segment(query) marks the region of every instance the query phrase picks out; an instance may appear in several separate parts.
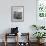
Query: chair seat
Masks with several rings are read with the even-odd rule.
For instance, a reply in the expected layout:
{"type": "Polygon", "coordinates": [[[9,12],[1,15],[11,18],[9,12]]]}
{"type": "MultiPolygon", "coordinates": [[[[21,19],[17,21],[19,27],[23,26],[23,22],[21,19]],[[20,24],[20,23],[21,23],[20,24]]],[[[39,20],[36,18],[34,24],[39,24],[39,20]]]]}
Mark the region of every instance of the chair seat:
{"type": "Polygon", "coordinates": [[[9,33],[5,34],[8,36],[17,36],[17,33],[13,34],[9,33]]]}

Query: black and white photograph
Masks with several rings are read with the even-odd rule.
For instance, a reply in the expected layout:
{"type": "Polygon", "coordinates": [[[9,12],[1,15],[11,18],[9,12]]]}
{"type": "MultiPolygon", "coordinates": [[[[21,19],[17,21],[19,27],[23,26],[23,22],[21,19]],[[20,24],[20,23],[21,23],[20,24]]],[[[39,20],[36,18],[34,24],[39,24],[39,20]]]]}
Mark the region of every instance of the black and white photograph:
{"type": "Polygon", "coordinates": [[[12,6],[11,9],[11,21],[14,22],[23,22],[24,20],[24,6],[12,6]]]}

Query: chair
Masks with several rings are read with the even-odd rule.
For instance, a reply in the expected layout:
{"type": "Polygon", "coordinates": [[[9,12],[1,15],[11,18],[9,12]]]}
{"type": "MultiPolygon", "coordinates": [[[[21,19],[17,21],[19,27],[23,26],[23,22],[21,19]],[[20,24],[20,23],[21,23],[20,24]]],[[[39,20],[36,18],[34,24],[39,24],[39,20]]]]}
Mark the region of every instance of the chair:
{"type": "Polygon", "coordinates": [[[18,27],[14,28],[11,28],[11,33],[5,33],[5,46],[7,46],[8,42],[7,43],[7,38],[14,37],[12,36],[17,36],[17,39],[15,37],[15,40],[17,40],[16,42],[16,46],[18,46],[18,32],[18,27]]]}
{"type": "Polygon", "coordinates": [[[29,33],[21,33],[21,36],[22,38],[20,38],[20,40],[24,40],[24,41],[19,42],[19,46],[30,46],[30,42],[29,42],[29,33]],[[25,39],[25,40],[24,39],[25,39]]]}
{"type": "Polygon", "coordinates": [[[15,34],[11,35],[13,34],[6,33],[5,36],[5,46],[7,46],[8,45],[7,38],[10,38],[12,36],[17,36],[17,38],[15,38],[16,42],[16,46],[18,46],[18,33],[17,35],[15,34]]]}

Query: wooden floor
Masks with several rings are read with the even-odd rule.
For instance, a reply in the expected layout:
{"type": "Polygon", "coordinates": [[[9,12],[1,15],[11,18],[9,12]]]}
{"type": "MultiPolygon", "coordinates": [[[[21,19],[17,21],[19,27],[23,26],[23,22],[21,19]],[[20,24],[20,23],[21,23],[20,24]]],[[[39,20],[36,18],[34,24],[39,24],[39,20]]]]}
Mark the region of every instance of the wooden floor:
{"type": "MultiPolygon", "coordinates": [[[[10,44],[9,42],[7,46],[15,46],[15,41],[14,43],[10,42],[10,44]]],[[[37,43],[32,42],[31,44],[30,42],[30,46],[37,46],[37,43]]],[[[2,44],[0,41],[0,46],[4,46],[4,45],[3,41],[2,44]]],[[[44,45],[41,46],[46,46],[46,44],[45,42],[44,45]]],[[[25,46],[25,45],[24,44],[24,46],[25,46]]]]}

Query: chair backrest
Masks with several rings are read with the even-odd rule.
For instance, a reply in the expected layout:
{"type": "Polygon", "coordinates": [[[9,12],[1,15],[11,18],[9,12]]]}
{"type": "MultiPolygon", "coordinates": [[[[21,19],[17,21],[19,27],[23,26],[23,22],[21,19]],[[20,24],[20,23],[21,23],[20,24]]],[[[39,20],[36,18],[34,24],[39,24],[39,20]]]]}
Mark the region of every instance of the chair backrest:
{"type": "Polygon", "coordinates": [[[28,42],[29,40],[29,33],[21,33],[21,37],[20,35],[19,40],[21,42],[28,42]]]}

